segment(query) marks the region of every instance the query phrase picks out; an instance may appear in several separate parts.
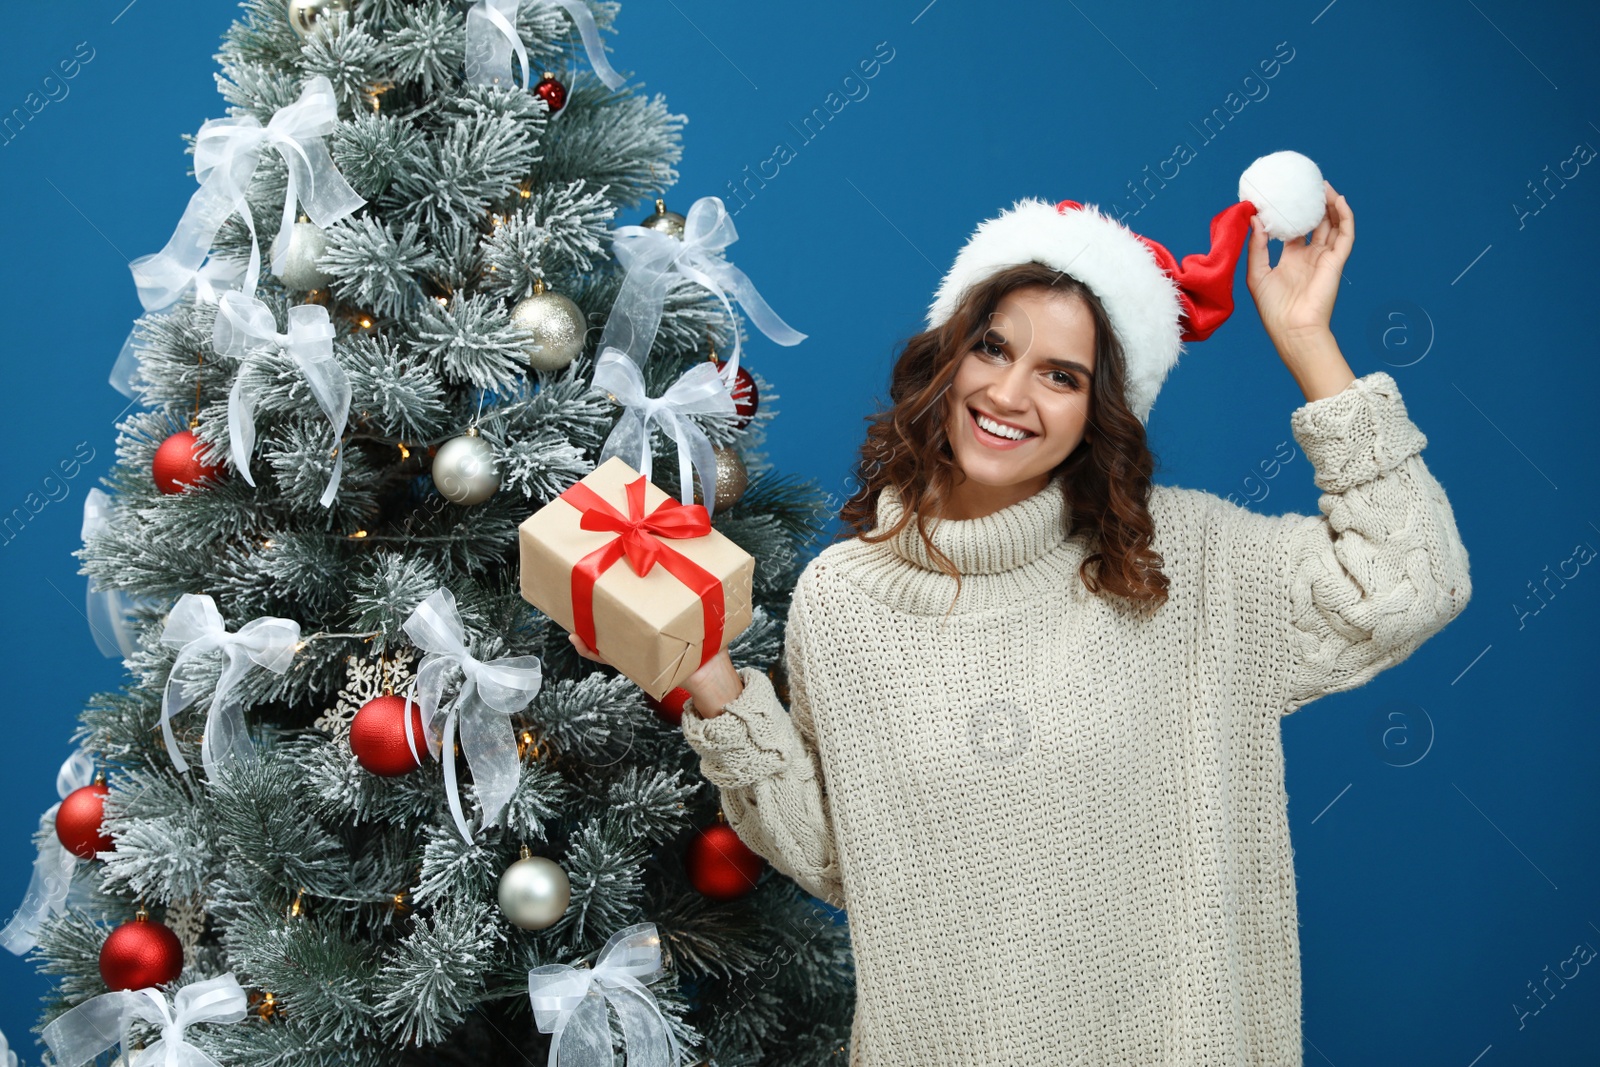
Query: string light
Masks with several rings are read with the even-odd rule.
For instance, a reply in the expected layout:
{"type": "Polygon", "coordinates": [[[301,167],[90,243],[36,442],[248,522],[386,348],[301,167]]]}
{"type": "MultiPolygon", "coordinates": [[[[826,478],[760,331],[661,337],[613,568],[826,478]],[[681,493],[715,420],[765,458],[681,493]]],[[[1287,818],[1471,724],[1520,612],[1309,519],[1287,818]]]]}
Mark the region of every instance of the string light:
{"type": "Polygon", "coordinates": [[[404,442],[399,442],[398,447],[402,460],[409,459],[412,454],[404,442]]]}
{"type": "Polygon", "coordinates": [[[368,535],[368,531],[362,529],[356,531],[349,535],[348,534],[349,539],[365,539],[368,535]]]}

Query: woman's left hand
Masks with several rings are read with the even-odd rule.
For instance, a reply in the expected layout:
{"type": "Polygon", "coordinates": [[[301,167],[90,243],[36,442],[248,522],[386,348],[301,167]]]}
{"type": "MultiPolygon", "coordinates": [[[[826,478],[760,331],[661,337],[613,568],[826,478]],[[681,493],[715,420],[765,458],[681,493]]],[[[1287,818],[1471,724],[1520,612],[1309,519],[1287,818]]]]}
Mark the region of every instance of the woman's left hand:
{"type": "Polygon", "coordinates": [[[1281,351],[1296,338],[1329,330],[1342,270],[1354,243],[1354,216],[1345,199],[1325,180],[1326,212],[1307,244],[1296,238],[1283,242],[1277,266],[1269,266],[1268,238],[1258,215],[1252,218],[1248,253],[1247,284],[1268,335],[1281,351]]]}

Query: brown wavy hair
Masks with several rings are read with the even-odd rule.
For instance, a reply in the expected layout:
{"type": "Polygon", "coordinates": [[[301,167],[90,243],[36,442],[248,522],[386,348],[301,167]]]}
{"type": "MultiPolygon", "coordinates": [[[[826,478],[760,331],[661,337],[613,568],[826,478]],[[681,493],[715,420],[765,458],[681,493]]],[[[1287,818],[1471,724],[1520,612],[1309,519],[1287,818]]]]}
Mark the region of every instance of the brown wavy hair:
{"type": "Polygon", "coordinates": [[[1162,556],[1151,549],[1155,524],[1147,508],[1157,459],[1148,447],[1144,428],[1125,400],[1126,362],[1101,301],[1077,279],[1039,263],[1029,262],[1002,269],[968,289],[954,313],[939,327],[912,335],[895,361],[890,382],[889,407],[867,418],[869,425],[854,477],[857,488],[839,511],[844,527],[835,540],[856,536],[866,543],[881,543],[897,535],[916,516],[918,532],[939,568],[956,579],[958,598],[962,574],[930,538],[924,516],[943,512],[957,473],[946,429],[948,404],[944,402],[961,361],[987,332],[993,311],[1007,292],[1036,286],[1083,300],[1095,325],[1095,372],[1090,390],[1088,422],[1093,431],[1050,475],[1061,481],[1066,499],[1067,537],[1087,532],[1091,549],[1079,567],[1080,579],[1091,593],[1117,596],[1137,608],[1153,610],[1166,602],[1169,580],[1161,571],[1162,556]],[[889,529],[873,537],[878,497],[888,484],[895,484],[906,507],[900,519],[889,529]]]}

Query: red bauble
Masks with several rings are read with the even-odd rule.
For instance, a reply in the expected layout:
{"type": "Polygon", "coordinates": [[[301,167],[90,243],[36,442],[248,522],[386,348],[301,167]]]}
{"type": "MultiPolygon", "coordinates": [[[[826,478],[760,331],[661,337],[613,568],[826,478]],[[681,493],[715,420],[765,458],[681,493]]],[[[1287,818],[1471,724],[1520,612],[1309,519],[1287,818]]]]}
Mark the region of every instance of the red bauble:
{"type": "Polygon", "coordinates": [[[680,724],[685,703],[691,698],[689,691],[680,686],[669,691],[659,700],[646,695],[645,699],[648,706],[663,720],[675,724],[680,724]]]}
{"type": "Polygon", "coordinates": [[[103,946],[99,958],[99,968],[103,981],[111,990],[135,990],[171,982],[181,974],[183,963],[183,949],[177,935],[164,924],[142,917],[132,922],[125,923],[111,932],[103,946]]]}
{"type": "Polygon", "coordinates": [[[765,860],[746,846],[729,824],[716,823],[699,831],[689,845],[686,856],[686,868],[691,884],[705,896],[726,900],[738,898],[752,891],[765,865],[765,860]]]}
{"type": "Polygon", "coordinates": [[[545,71],[540,81],[535,84],[533,91],[547,103],[550,113],[558,112],[565,105],[567,94],[567,89],[551,72],[545,71]]]}
{"type": "Polygon", "coordinates": [[[93,860],[98,852],[113,851],[115,841],[101,829],[103,818],[103,803],[110,790],[102,781],[72,791],[60,802],[55,819],[55,828],[58,839],[68,851],[82,859],[93,860]]]}
{"type": "Polygon", "coordinates": [[[396,776],[408,773],[421,765],[413,753],[406,734],[409,705],[409,724],[416,752],[420,756],[428,752],[420,705],[404,697],[390,694],[370,700],[360,708],[351,723],[349,735],[350,747],[362,767],[374,774],[382,776],[396,776]]]}
{"type": "MultiPolygon", "coordinates": [[[[735,375],[735,381],[730,391],[735,404],[735,409],[740,418],[736,428],[742,429],[746,427],[758,410],[759,398],[756,382],[742,361],[735,375]]],[[[716,364],[720,372],[725,366],[726,360],[717,360],[716,364]]]]}
{"type": "Polygon", "coordinates": [[[184,430],[170,436],[159,446],[154,455],[152,466],[154,482],[161,493],[170,495],[182,492],[185,487],[219,479],[226,468],[203,463],[196,456],[202,444],[191,430],[184,430]]]}

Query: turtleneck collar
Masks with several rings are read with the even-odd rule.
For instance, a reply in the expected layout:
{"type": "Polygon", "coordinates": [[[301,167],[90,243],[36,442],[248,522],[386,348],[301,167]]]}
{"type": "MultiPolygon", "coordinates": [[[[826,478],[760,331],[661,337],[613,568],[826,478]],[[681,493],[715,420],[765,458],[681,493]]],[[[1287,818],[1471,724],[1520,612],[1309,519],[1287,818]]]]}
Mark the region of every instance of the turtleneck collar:
{"type": "MultiPolygon", "coordinates": [[[[1064,490],[1058,477],[1051,479],[1043,490],[1023,500],[982,517],[968,520],[928,519],[928,533],[935,545],[951,560],[963,575],[998,574],[1030,564],[1060,546],[1067,538],[1067,519],[1064,490]]],[[[887,542],[895,556],[923,570],[940,571],[938,566],[924,544],[914,515],[904,528],[887,542]]],[[[891,484],[883,488],[876,503],[877,530],[885,530],[898,521],[905,507],[897,488],[891,484]]]]}

